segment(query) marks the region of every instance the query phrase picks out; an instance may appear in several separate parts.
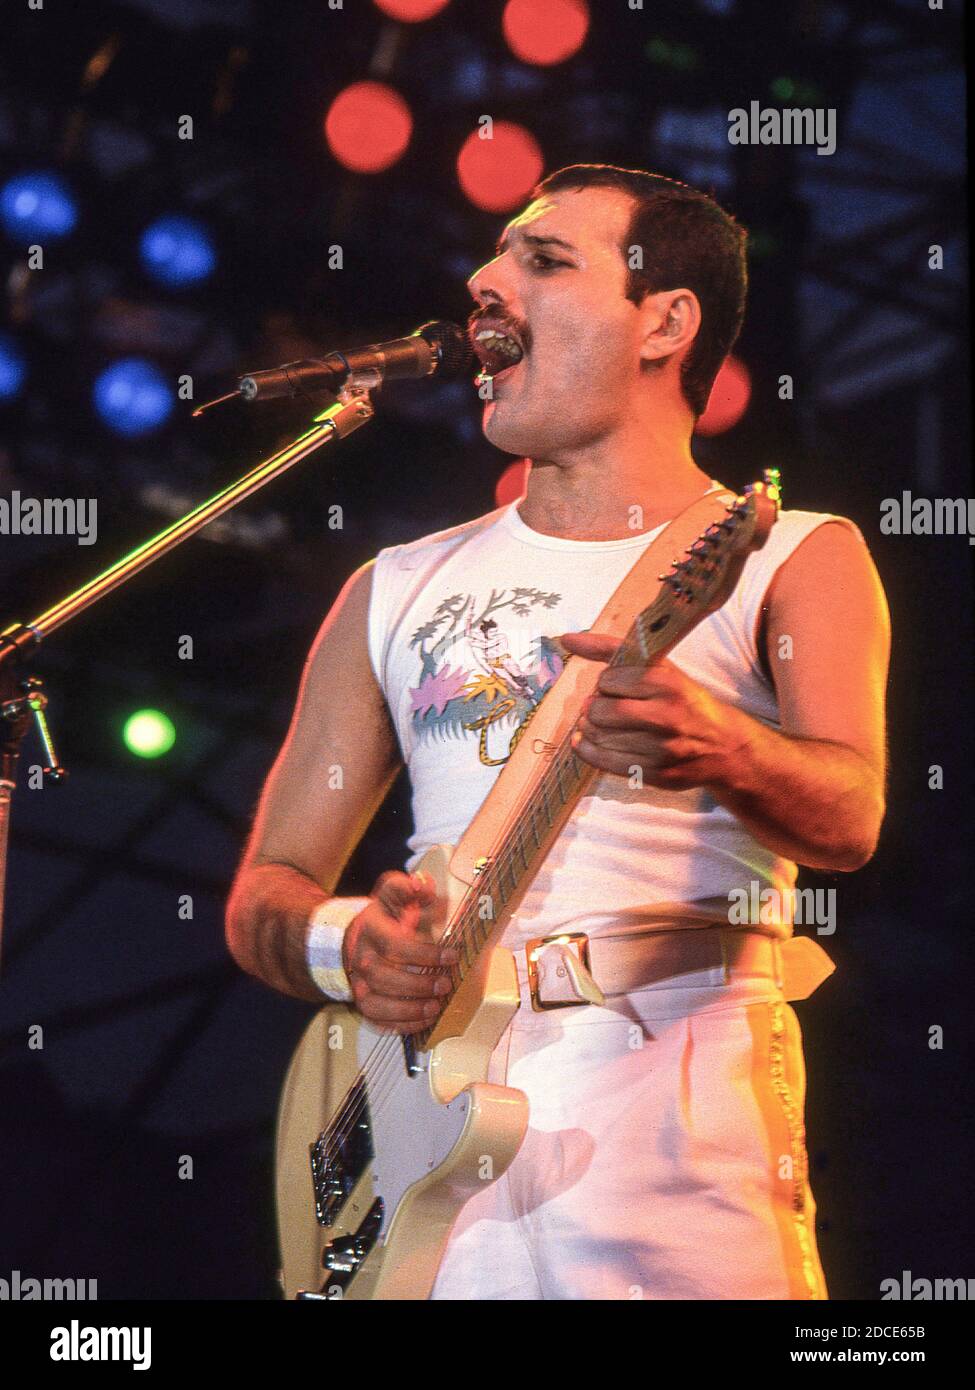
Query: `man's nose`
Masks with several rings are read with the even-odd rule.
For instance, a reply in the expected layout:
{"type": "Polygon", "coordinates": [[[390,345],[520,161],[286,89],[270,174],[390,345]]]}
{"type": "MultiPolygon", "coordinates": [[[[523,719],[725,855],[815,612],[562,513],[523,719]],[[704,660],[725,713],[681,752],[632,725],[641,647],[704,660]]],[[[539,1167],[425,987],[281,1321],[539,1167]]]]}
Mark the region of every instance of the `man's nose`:
{"type": "Polygon", "coordinates": [[[504,271],[502,266],[503,256],[497,256],[477,270],[468,280],[467,287],[471,295],[481,308],[491,305],[501,306],[505,301],[506,293],[504,271]]]}

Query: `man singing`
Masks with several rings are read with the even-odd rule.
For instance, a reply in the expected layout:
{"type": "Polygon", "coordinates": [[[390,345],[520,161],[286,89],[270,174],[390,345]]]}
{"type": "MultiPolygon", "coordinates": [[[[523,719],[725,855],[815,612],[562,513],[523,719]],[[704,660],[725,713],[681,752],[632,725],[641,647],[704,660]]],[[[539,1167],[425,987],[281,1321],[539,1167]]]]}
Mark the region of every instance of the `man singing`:
{"type": "MultiPolygon", "coordinates": [[[[610,940],[591,973],[605,1000],[538,1012],[524,1000],[492,1056],[490,1080],[523,1090],[530,1103],[530,1130],[509,1171],[467,1201],[452,1231],[431,1296],[437,1299],[814,1299],[828,1296],[817,1252],[803,1128],[804,1074],[799,1026],[790,1004],[822,979],[797,981],[789,964],[796,865],[851,872],[871,859],[886,806],[884,706],[890,627],[882,588],[859,530],[842,516],[783,510],[728,601],[650,668],[605,669],[575,733],[577,755],[598,770],[500,940],[515,953],[524,986],[526,942],[562,932],[628,939],[630,974],[624,991],[610,940]],[[728,904],[756,891],[778,908],[739,925],[728,904]]],[[[518,731],[558,676],[565,657],[607,663],[617,642],[590,628],[607,600],[662,526],[718,484],[696,466],[690,435],[742,324],[746,285],[744,230],[707,195],[650,173],[581,164],[550,175],[504,232],[494,257],[471,277],[472,339],[489,383],[482,427],[497,448],[532,460],[525,496],[448,531],[385,549],[348,579],[310,652],[290,733],[269,777],[227,911],[228,945],[241,966],[273,987],[304,999],[346,998],[372,1023],[405,1034],[429,1026],[440,1010],[452,956],[421,932],[434,908],[432,884],[412,871],[431,844],[457,842],[502,768],[518,731]],[[384,873],[368,900],[332,897],[339,876],[403,762],[411,775],[414,828],[405,871],[384,873]],[[328,788],[327,768],[343,767],[342,791],[328,788]]]]}

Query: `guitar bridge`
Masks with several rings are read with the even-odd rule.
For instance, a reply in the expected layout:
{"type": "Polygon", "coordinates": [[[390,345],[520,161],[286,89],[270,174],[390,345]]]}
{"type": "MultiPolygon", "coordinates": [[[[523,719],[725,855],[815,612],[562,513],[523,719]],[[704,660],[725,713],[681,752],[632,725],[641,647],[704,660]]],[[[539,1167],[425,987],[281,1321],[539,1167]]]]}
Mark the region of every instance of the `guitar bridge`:
{"type": "Polygon", "coordinates": [[[317,1292],[301,1290],[295,1295],[298,1300],[327,1300],[340,1297],[355,1277],[364,1260],[375,1244],[382,1226],[385,1209],[383,1199],[377,1197],[363,1221],[355,1233],[328,1243],[322,1252],[322,1265],[326,1273],[321,1289],[317,1292]]]}

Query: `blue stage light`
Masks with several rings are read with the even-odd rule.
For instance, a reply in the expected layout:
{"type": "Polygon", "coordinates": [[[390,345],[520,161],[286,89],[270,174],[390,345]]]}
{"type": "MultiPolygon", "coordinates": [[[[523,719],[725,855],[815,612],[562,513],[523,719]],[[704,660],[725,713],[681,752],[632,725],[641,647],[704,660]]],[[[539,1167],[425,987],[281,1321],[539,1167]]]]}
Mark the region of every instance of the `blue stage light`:
{"type": "Polygon", "coordinates": [[[216,262],[216,255],[213,243],[206,229],[198,221],[183,215],[175,214],[161,217],[151,224],[143,234],[140,243],[140,255],[146,271],[158,282],[173,287],[196,283],[206,279],[213,272],[216,262]]]}
{"type": "Polygon", "coordinates": [[[456,64],[451,74],[451,83],[454,93],[463,98],[476,98],[483,95],[487,88],[490,74],[487,62],[483,55],[474,53],[466,57],[456,64]]]}
{"type": "Polygon", "coordinates": [[[94,386],[94,402],[99,415],[113,431],[128,437],[135,437],[156,429],[168,418],[174,406],[174,394],[165,377],[152,363],[140,358],[126,358],[116,362],[99,374],[94,386]]]}
{"type": "Polygon", "coordinates": [[[41,171],[33,171],[10,178],[0,191],[0,218],[10,238],[22,244],[41,243],[60,239],[68,235],[75,227],[78,215],[76,202],[69,188],[59,176],[41,171]]]}
{"type": "Polygon", "coordinates": [[[26,377],[27,369],[24,357],[15,339],[10,334],[0,333],[0,401],[12,399],[18,394],[26,377]]]}

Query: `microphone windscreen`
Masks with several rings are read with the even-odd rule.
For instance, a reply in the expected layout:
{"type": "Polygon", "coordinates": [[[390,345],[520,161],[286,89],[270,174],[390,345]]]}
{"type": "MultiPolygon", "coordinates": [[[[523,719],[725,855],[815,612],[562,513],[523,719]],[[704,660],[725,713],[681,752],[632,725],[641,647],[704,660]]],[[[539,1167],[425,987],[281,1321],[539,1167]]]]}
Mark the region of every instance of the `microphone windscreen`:
{"type": "Polygon", "coordinates": [[[457,325],[448,321],[436,320],[423,325],[417,332],[436,350],[438,357],[437,375],[446,378],[463,376],[470,368],[473,360],[473,352],[467,333],[457,325]]]}

